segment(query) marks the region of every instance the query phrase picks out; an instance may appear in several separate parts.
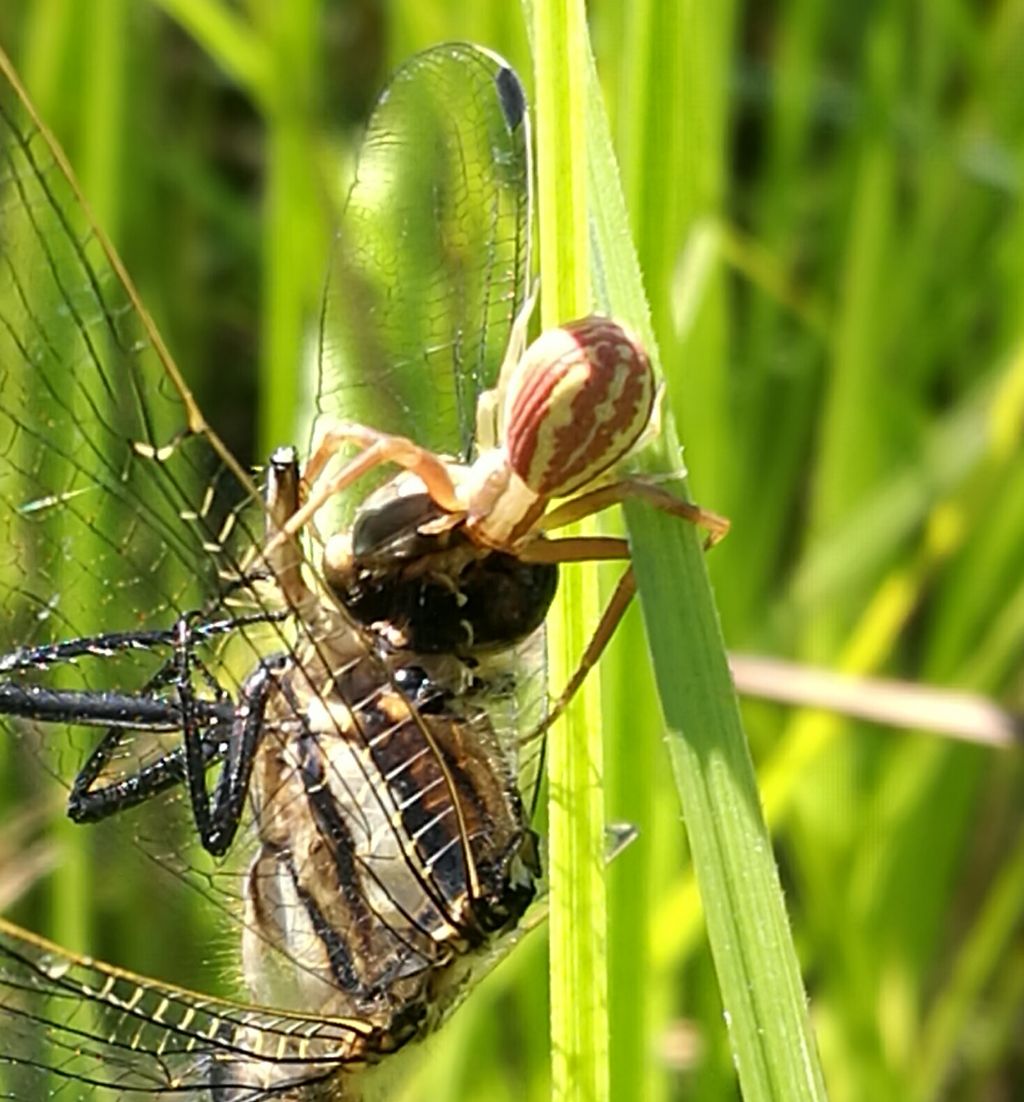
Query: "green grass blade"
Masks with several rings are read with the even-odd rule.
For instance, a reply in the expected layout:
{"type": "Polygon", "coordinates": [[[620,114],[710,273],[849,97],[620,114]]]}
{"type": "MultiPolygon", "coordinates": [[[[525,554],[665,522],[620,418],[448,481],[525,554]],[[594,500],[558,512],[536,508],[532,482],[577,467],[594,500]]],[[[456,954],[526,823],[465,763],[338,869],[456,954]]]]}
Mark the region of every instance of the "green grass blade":
{"type": "MultiPolygon", "coordinates": [[[[604,821],[602,742],[598,683],[593,679],[571,706],[565,720],[551,733],[549,757],[549,809],[551,908],[550,926],[552,1086],[554,1099],[602,1100],[608,1097],[606,902],[603,861],[604,821]]],[[[578,0],[560,4],[535,4],[532,24],[535,61],[542,325],[549,327],[590,312],[584,130],[586,111],[586,29],[584,4],[578,0]]],[[[597,613],[593,568],[564,570],[557,617],[551,640],[552,672],[556,685],[566,682],[597,613]]]]}
{"type": "MultiPolygon", "coordinates": [[[[806,1000],[759,800],[697,532],[634,504],[626,511],[646,625],[669,736],[669,748],[686,823],[741,1086],[745,1099],[821,1099],[826,1094],[807,1014],[806,1000]]],[[[595,249],[607,307],[636,325],[655,358],[657,353],[636,261],[596,75],[592,69],[587,132],[595,249]]],[[[666,423],[655,469],[672,470],[670,459],[678,453],[671,423],[666,423]]]]}
{"type": "MultiPolygon", "coordinates": [[[[680,1008],[678,967],[657,967],[652,914],[667,885],[678,876],[686,845],[678,826],[678,804],[666,774],[663,748],[654,734],[662,728],[652,671],[644,658],[647,648],[639,608],[625,619],[602,663],[607,772],[606,787],[609,816],[633,822],[640,834],[637,846],[609,872],[610,1075],[613,1098],[636,1102],[662,1102],[673,1095],[674,1078],[656,1038],[665,1035],[680,1008]]],[[[687,57],[697,47],[683,31],[681,5],[660,0],[640,0],[627,6],[595,11],[594,42],[618,43],[615,49],[602,51],[602,83],[609,105],[616,109],[613,127],[633,233],[657,331],[666,331],[672,322],[671,295],[688,208],[681,173],[693,135],[682,131],[679,110],[665,110],[666,103],[680,104],[687,57]]],[[[692,912],[700,922],[699,903],[692,912]]]]}

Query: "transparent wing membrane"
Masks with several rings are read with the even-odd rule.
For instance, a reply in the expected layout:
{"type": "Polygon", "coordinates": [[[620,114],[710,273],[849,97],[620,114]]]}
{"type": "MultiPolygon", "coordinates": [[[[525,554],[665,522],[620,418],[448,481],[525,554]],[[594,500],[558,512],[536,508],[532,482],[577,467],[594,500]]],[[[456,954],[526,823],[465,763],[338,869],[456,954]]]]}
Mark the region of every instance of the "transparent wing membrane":
{"type": "Polygon", "coordinates": [[[245,1084],[231,1061],[244,1065],[272,1060],[291,1085],[321,1082],[340,1067],[360,1062],[376,1043],[372,1029],[357,1021],[302,1018],[241,1006],[152,981],[67,952],[0,919],[0,1021],[4,1030],[5,1097],[24,1099],[44,1097],[39,1085],[44,1081],[54,1097],[78,1098],[163,1097],[208,1098],[212,1083],[225,1090],[234,1082],[240,1099],[271,1097],[254,1082],[245,1084]],[[50,1008],[45,1016],[38,1014],[41,1006],[50,1008]],[[10,1059],[17,1046],[18,1060],[10,1059]]]}
{"type": "Polygon", "coordinates": [[[408,436],[433,451],[465,459],[471,454],[478,396],[496,381],[513,322],[527,295],[529,262],[529,131],[522,89],[512,71],[496,57],[472,46],[455,44],[428,51],[405,66],[392,80],[370,123],[332,261],[318,354],[319,384],[315,428],[337,418],[364,422],[387,432],[408,436]]]}
{"type": "MultiPolygon", "coordinates": [[[[465,991],[474,970],[497,959],[494,938],[515,927],[536,889],[537,858],[528,820],[540,746],[518,747],[519,736],[542,716],[543,658],[541,636],[480,661],[391,649],[384,635],[352,623],[320,577],[321,530],[278,541],[276,482],[292,479],[293,510],[300,499],[296,459],[282,448],[259,478],[241,469],[208,426],[103,235],[92,223],[62,154],[28,104],[5,57],[0,53],[0,721],[5,759],[29,801],[66,802],[97,843],[93,877],[116,909],[120,878],[145,882],[152,895],[138,937],[101,940],[102,964],[0,918],[0,1098],[357,1100],[365,1068],[437,1024],[465,991]],[[167,967],[160,981],[136,974],[134,951],[164,939],[167,967]],[[184,916],[198,895],[207,903],[201,929],[184,916]]],[[[477,399],[493,384],[529,284],[529,138],[522,89],[501,59],[470,45],[427,50],[398,71],[371,119],[338,239],[324,302],[311,435],[336,419],[360,421],[464,460],[471,455],[477,399]]],[[[368,490],[362,482],[334,512],[332,524],[347,523],[368,490]]]]}
{"type": "MultiPolygon", "coordinates": [[[[245,549],[262,537],[262,508],[244,474],[225,468],[225,460],[185,392],[169,372],[166,357],[87,218],[56,151],[5,80],[0,101],[0,453],[0,623],[4,643],[30,648],[120,628],[141,631],[202,607],[214,616],[230,582],[239,578],[245,549]]],[[[141,647],[123,651],[115,662],[90,662],[87,654],[63,668],[68,687],[104,689],[107,675],[141,685],[153,671],[150,655],[141,647]]]]}

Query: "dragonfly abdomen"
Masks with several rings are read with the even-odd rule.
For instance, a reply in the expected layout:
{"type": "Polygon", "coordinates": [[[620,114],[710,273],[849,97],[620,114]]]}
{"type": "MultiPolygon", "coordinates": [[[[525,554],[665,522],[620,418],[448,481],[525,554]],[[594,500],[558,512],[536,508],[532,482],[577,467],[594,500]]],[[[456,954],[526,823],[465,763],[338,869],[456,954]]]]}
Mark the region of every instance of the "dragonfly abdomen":
{"type": "Polygon", "coordinates": [[[282,717],[267,730],[254,771],[251,792],[260,847],[247,874],[243,963],[249,987],[261,1002],[365,1019],[400,1043],[428,1027],[426,1020],[437,1015],[451,967],[498,930],[514,925],[534,895],[531,839],[504,749],[482,709],[457,711],[419,668],[403,670],[402,690],[380,683],[382,666],[368,661],[351,663],[332,676],[330,692],[311,695],[308,664],[281,693],[282,717]],[[414,696],[429,701],[424,710],[409,704],[409,677],[422,683],[414,696]],[[367,689],[372,668],[379,684],[367,689]]]}

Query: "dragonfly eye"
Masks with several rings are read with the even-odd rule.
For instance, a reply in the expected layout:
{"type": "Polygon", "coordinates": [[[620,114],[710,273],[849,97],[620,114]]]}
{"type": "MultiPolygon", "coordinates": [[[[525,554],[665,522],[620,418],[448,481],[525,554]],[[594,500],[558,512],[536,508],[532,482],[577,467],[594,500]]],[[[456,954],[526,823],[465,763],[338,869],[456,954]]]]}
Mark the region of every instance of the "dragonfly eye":
{"type": "Polygon", "coordinates": [[[584,486],[629,453],[649,423],[653,411],[656,389],[650,362],[639,341],[622,325],[606,317],[590,316],[542,333],[526,351],[511,379],[505,405],[506,445],[509,465],[530,490],[545,498],[567,496],[584,486]]]}
{"type": "Polygon", "coordinates": [[[475,545],[459,527],[431,531],[428,526],[443,514],[426,493],[390,495],[386,486],[360,510],[350,535],[340,532],[328,541],[321,564],[324,579],[355,621],[378,631],[386,624],[388,641],[401,647],[428,653],[466,653],[511,645],[532,633],[543,622],[557,587],[557,568],[551,564],[523,562],[514,556],[475,545]]]}
{"type": "Polygon", "coordinates": [[[352,555],[363,564],[416,558],[438,548],[437,536],[422,536],[419,531],[422,526],[438,518],[441,511],[426,492],[387,497],[378,503],[372,499],[361,507],[352,528],[352,555]]]}

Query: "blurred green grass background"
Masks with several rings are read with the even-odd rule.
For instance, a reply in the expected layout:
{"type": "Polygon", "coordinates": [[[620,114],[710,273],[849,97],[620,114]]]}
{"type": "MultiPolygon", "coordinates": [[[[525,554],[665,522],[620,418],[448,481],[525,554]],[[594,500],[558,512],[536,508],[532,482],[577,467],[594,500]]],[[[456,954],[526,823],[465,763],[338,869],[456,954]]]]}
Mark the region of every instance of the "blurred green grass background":
{"type": "MultiPolygon", "coordinates": [[[[594,1],[592,31],[644,274],[695,497],[732,518],[734,531],[709,559],[729,646],[974,690],[1020,705],[1024,647],[1024,226],[1019,199],[1024,111],[1024,3],[834,5],[814,0],[749,5],[594,1]]],[[[507,55],[530,84],[525,31],[517,5],[452,2],[129,0],[9,0],[0,10],[0,37],[77,167],[98,217],[117,244],[210,419],[247,462],[293,436],[302,341],[316,310],[332,220],[367,110],[392,67],[418,48],[449,38],[476,40],[507,55]]],[[[894,733],[819,714],[748,702],[746,714],[832,1099],[1014,1099],[1024,1092],[1024,864],[1020,755],[957,745],[925,732],[894,733]]],[[[604,663],[608,818],[636,822],[642,835],[610,873],[611,1098],[728,1100],[738,1093],[664,749],[638,617],[630,618],[604,663]]],[[[408,1095],[425,1099],[544,1099],[549,1093],[544,939],[536,935],[510,958],[447,1028],[408,1095]]],[[[104,914],[102,938],[113,942],[138,916],[104,914]]]]}

